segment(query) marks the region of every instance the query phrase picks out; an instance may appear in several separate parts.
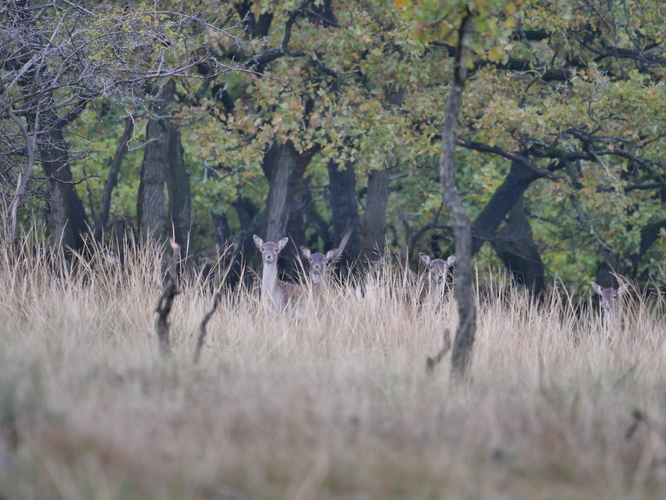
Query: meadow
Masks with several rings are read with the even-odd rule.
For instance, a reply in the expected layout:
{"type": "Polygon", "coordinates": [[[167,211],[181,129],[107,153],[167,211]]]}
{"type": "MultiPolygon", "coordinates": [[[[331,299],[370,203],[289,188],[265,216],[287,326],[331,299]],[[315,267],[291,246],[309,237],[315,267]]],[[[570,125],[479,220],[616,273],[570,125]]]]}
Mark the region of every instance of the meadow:
{"type": "Polygon", "coordinates": [[[371,499],[500,498],[533,499],[666,498],[666,307],[663,300],[628,293],[622,312],[622,327],[610,338],[604,332],[589,284],[580,284],[579,300],[559,289],[537,307],[498,274],[480,274],[478,327],[470,379],[463,385],[450,379],[450,353],[429,377],[424,362],[440,350],[444,328],[456,329],[456,306],[451,295],[436,309],[418,306],[400,271],[387,266],[360,297],[351,288],[334,291],[324,312],[307,311],[302,319],[268,313],[260,305],[257,288],[224,294],[219,308],[208,324],[208,334],[199,364],[192,363],[200,322],[212,303],[212,287],[195,279],[185,280],[170,315],[172,356],[161,357],[154,328],[154,310],[164,282],[157,249],[128,253],[123,266],[112,265],[98,255],[71,271],[47,258],[47,250],[29,251],[2,251],[0,262],[0,496],[4,499],[291,499],[371,499]]]}

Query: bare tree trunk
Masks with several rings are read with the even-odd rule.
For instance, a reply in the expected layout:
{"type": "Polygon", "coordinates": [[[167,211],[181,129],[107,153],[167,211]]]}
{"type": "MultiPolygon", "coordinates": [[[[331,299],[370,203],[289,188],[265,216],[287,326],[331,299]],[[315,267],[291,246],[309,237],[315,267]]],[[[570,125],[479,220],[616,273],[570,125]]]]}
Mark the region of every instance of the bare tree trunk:
{"type": "Polygon", "coordinates": [[[180,131],[174,124],[168,123],[166,134],[168,166],[168,183],[169,207],[174,238],[183,250],[183,258],[190,257],[193,251],[191,237],[191,195],[190,176],[186,169],[183,157],[183,150],[180,131]]]}
{"type": "Polygon", "coordinates": [[[349,257],[344,260],[348,268],[352,263],[359,255],[361,250],[361,241],[358,229],[360,219],[358,205],[356,197],[356,180],[353,162],[347,162],[343,170],[336,162],[330,161],[327,167],[329,175],[329,198],[334,232],[333,241],[340,241],[348,228],[353,226],[354,230],[348,242],[344,253],[349,257]]]}
{"type": "MultiPolygon", "coordinates": [[[[317,149],[312,149],[299,154],[290,140],[283,144],[273,143],[266,151],[262,167],[270,185],[266,204],[265,223],[266,240],[276,242],[287,235],[288,227],[292,210],[300,211],[295,197],[299,184],[317,149]]],[[[288,271],[293,275],[295,260],[298,256],[298,242],[293,239],[298,238],[300,234],[299,223],[302,227],[303,223],[292,219],[292,227],[296,232],[292,237],[290,243],[281,255],[282,260],[288,261],[288,271]]],[[[292,217],[299,217],[298,213],[292,217]]]]}
{"type": "Polygon", "coordinates": [[[361,254],[363,259],[366,259],[372,262],[376,261],[382,254],[385,242],[386,222],[386,212],[389,190],[389,170],[372,170],[369,174],[368,187],[367,191],[364,221],[364,234],[361,254]]]}
{"type": "Polygon", "coordinates": [[[471,358],[476,329],[476,308],[472,291],[472,270],[471,265],[472,245],[471,221],[458,197],[455,179],[455,156],[457,119],[461,105],[463,92],[467,77],[466,61],[468,49],[465,43],[466,35],[473,29],[473,15],[467,14],[462,20],[458,32],[457,50],[454,62],[454,73],[451,83],[450,94],[447,102],[442,133],[442,151],[440,159],[440,175],[443,199],[451,220],[456,240],[456,285],[455,292],[458,305],[459,323],[456,331],[452,355],[452,374],[455,378],[462,379],[468,374],[471,362],[471,358]]]}
{"type": "Polygon", "coordinates": [[[164,188],[168,178],[168,161],[167,124],[163,116],[174,97],[174,83],[171,79],[161,90],[157,99],[150,109],[157,116],[150,119],[147,126],[146,135],[147,145],[145,149],[141,172],[141,179],[138,196],[137,207],[137,214],[139,234],[141,240],[145,242],[150,235],[160,241],[164,240],[165,234],[164,222],[165,218],[165,197],[164,188]]]}
{"type": "Polygon", "coordinates": [[[298,154],[290,140],[286,144],[277,146],[277,151],[274,166],[271,170],[270,188],[267,200],[266,225],[266,237],[267,241],[276,242],[285,236],[290,207],[293,196],[292,183],[292,175],[295,171],[298,160],[298,154]]]}
{"type": "Polygon", "coordinates": [[[112,193],[118,182],[118,176],[121,168],[122,162],[129,149],[129,141],[131,140],[134,130],[134,121],[132,116],[126,117],[126,126],[111,164],[108,177],[105,183],[103,195],[101,212],[98,224],[95,230],[95,238],[101,241],[101,237],[108,223],[112,193]]]}
{"type": "MultiPolygon", "coordinates": [[[[46,131],[38,135],[37,146],[44,171],[49,180],[50,191],[48,201],[48,225],[53,242],[78,251],[82,249],[84,241],[84,236],[88,231],[88,221],[83,204],[76,191],[70,166],[67,147],[62,128],[56,123],[49,123],[46,127],[46,131]]],[[[56,120],[57,116],[52,116],[51,120],[56,120]]]]}
{"type": "Polygon", "coordinates": [[[538,299],[543,298],[544,285],[544,265],[532,236],[532,231],[526,216],[523,204],[523,197],[521,196],[512,209],[502,231],[492,241],[492,245],[496,252],[512,275],[515,281],[526,286],[530,291],[533,298],[538,299]]]}

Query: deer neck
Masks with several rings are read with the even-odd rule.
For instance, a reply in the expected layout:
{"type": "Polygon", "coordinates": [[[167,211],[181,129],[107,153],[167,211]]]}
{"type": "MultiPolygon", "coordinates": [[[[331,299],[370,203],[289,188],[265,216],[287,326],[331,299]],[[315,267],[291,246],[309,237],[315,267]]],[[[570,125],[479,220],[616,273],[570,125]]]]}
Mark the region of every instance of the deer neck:
{"type": "Polygon", "coordinates": [[[314,285],[318,285],[322,280],[322,276],[320,274],[312,273],[311,274],[311,280],[314,285]]]}
{"type": "Polygon", "coordinates": [[[436,279],[429,277],[429,285],[432,304],[436,304],[443,295],[444,290],[445,286],[445,279],[442,283],[438,283],[436,279]]]}
{"type": "Polygon", "coordinates": [[[277,267],[277,263],[264,263],[263,265],[262,282],[262,299],[266,300],[270,299],[273,304],[279,307],[281,303],[280,298],[279,281],[277,275],[278,270],[277,267]]]}

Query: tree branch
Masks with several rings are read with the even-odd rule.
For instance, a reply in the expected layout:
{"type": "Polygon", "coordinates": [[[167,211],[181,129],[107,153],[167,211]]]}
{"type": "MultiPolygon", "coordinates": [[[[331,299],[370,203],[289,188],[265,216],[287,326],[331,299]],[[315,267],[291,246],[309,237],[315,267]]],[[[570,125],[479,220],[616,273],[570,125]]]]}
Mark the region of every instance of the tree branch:
{"type": "Polygon", "coordinates": [[[456,140],[456,144],[468,149],[484,153],[491,153],[519,163],[541,177],[556,181],[563,180],[563,177],[554,174],[546,170],[540,169],[533,164],[524,156],[517,153],[508,152],[496,147],[487,145],[477,142],[468,141],[457,136],[456,140]]]}

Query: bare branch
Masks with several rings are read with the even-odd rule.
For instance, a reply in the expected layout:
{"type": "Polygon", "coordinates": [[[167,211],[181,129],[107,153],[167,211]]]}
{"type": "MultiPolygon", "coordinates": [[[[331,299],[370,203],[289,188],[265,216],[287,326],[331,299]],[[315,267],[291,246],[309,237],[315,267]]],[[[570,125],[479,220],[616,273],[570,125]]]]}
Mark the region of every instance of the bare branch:
{"type": "Polygon", "coordinates": [[[172,307],[173,301],[176,295],[180,293],[178,282],[177,269],[177,264],[179,263],[181,250],[180,246],[172,238],[171,245],[173,251],[172,256],[168,279],[155,311],[158,315],[156,322],[156,330],[161,352],[164,358],[170,355],[171,349],[169,335],[169,326],[167,319],[172,307]]]}

